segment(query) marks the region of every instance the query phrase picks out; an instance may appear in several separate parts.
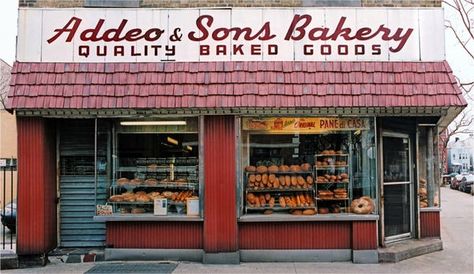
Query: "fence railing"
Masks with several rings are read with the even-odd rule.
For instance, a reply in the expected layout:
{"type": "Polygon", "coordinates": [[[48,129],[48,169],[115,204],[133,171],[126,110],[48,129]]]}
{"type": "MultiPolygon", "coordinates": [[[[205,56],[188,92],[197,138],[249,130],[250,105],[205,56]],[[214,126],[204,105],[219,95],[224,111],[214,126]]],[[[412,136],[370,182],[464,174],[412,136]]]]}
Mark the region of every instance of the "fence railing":
{"type": "Polygon", "coordinates": [[[16,250],[16,213],[17,205],[16,201],[17,163],[16,159],[4,159],[0,158],[0,189],[1,193],[0,197],[1,201],[0,205],[1,215],[0,213],[1,221],[1,250],[16,250]]]}

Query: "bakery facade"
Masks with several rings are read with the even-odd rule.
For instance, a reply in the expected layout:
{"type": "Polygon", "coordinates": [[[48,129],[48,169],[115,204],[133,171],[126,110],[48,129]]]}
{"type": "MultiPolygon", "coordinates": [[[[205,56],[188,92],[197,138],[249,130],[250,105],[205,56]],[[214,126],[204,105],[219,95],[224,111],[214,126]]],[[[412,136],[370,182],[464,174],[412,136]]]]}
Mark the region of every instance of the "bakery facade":
{"type": "Polygon", "coordinates": [[[356,263],[378,263],[377,248],[398,241],[440,236],[440,217],[438,135],[466,105],[444,54],[444,24],[442,8],[302,8],[208,8],[162,9],[128,8],[119,9],[91,8],[54,9],[20,8],[17,60],[14,64],[8,106],[18,116],[18,230],[17,251],[19,255],[44,254],[57,247],[106,247],[106,259],[137,259],[141,257],[235,263],[242,261],[352,261],[356,263]]]}

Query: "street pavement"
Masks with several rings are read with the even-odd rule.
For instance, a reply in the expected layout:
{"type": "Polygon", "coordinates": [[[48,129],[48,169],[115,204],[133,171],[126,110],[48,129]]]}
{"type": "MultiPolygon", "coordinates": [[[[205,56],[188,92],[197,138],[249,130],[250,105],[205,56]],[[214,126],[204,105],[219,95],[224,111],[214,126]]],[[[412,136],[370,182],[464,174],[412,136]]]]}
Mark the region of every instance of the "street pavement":
{"type": "MultiPolygon", "coordinates": [[[[206,265],[198,263],[179,262],[177,267],[173,273],[333,273],[451,273],[474,273],[473,252],[474,232],[473,228],[474,216],[474,196],[447,188],[442,188],[441,193],[442,210],[441,214],[442,236],[444,250],[429,254],[405,260],[398,263],[372,264],[368,265],[354,264],[350,262],[344,263],[242,263],[238,265],[206,265]]],[[[81,263],[77,264],[55,263],[42,267],[13,270],[5,270],[1,273],[84,273],[98,263],[81,263]]],[[[99,262],[103,264],[112,262],[99,262]]]]}

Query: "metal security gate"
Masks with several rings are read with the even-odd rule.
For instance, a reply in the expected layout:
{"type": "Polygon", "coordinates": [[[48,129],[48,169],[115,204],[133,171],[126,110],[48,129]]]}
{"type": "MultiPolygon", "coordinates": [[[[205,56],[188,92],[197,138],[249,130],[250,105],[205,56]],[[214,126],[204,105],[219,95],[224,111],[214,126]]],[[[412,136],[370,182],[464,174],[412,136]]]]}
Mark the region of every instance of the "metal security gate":
{"type": "Polygon", "coordinates": [[[97,204],[105,204],[107,192],[109,174],[107,162],[108,148],[110,137],[106,127],[96,125],[95,120],[66,120],[60,122],[58,139],[59,149],[59,167],[60,171],[59,184],[60,199],[59,204],[59,246],[64,247],[92,247],[105,246],[105,223],[93,221],[97,204]]]}

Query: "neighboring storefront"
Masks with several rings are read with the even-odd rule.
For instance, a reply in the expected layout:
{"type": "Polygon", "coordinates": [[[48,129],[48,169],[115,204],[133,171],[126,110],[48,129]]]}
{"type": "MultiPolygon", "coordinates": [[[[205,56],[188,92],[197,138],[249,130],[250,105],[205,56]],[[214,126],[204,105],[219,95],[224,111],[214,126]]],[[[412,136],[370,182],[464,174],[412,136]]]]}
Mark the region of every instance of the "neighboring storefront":
{"type": "Polygon", "coordinates": [[[18,49],[8,106],[18,114],[19,169],[18,254],[41,254],[55,247],[105,246],[107,259],[140,258],[145,254],[151,258],[194,260],[209,262],[269,261],[347,261],[373,263],[378,261],[377,248],[396,241],[440,236],[440,222],[438,134],[466,105],[443,54],[444,45],[443,9],[366,9],[309,8],[293,9],[238,8],[204,9],[20,9],[18,49]]]}

